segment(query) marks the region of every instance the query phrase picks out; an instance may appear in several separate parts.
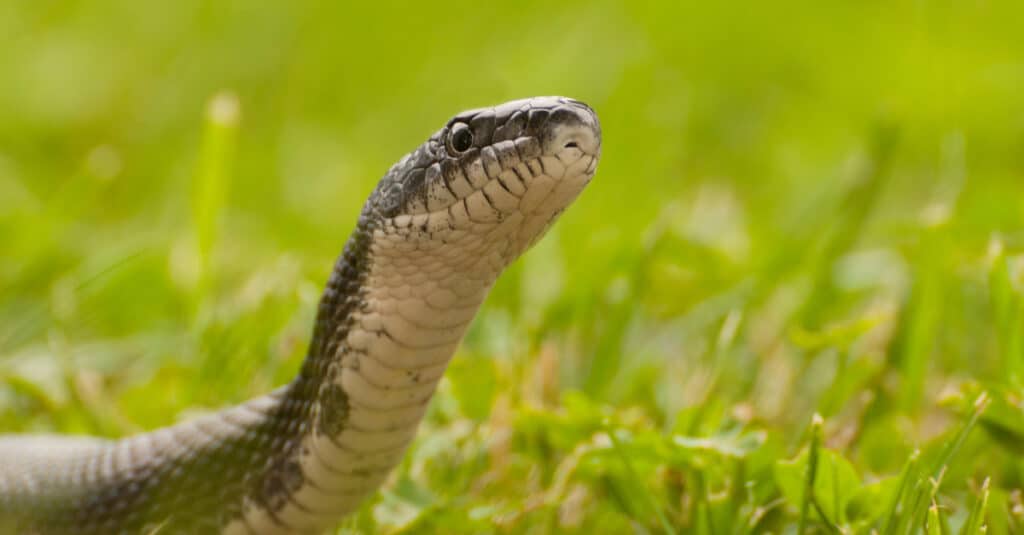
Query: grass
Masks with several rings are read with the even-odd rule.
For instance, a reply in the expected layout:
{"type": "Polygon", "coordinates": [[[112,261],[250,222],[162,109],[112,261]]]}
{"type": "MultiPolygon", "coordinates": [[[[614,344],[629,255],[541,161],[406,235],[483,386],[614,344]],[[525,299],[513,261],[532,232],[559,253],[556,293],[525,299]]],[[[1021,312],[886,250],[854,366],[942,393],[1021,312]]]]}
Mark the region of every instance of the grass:
{"type": "Polygon", "coordinates": [[[339,529],[339,533],[1022,533],[1024,528],[1024,175],[1019,24],[1024,8],[1015,3],[818,3],[626,5],[613,2],[422,5],[337,6],[307,2],[264,6],[240,1],[137,4],[102,1],[0,3],[0,430],[125,435],[238,402],[287,381],[302,359],[318,293],[365,197],[386,168],[460,109],[533,94],[567,94],[591,103],[601,115],[606,144],[596,180],[547,237],[500,280],[451,366],[412,449],[387,486],[339,529]]]}

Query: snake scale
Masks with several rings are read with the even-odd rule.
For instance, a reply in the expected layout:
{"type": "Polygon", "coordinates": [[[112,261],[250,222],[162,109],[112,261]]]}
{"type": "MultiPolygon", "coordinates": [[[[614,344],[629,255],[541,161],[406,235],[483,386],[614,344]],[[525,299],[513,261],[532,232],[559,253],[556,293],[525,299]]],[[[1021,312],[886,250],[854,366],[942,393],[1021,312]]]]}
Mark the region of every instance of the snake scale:
{"type": "Polygon", "coordinates": [[[320,533],[333,527],[378,488],[404,455],[438,382],[472,318],[500,273],[541,236],[591,180],[601,153],[601,131],[595,112],[582,102],[562,97],[539,97],[458,113],[429,139],[390,168],[367,200],[321,296],[308,353],[293,381],[264,396],[200,418],[119,440],[64,436],[16,435],[0,436],[0,533],[71,534],[153,533],[218,533],[241,534],[320,533]]]}

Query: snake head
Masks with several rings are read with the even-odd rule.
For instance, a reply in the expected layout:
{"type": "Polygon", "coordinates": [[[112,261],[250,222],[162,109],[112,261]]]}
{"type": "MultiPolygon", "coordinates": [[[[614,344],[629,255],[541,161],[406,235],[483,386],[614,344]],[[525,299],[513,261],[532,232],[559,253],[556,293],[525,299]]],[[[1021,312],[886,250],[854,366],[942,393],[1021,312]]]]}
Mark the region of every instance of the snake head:
{"type": "Polygon", "coordinates": [[[540,237],[555,219],[587,185],[594,174],[601,150],[601,128],[594,110],[582,102],[564,97],[536,97],[458,113],[424,143],[393,166],[380,182],[367,204],[363,215],[376,220],[377,228],[421,249],[467,233],[487,233],[488,241],[499,248],[504,261],[511,261],[540,237]]]}

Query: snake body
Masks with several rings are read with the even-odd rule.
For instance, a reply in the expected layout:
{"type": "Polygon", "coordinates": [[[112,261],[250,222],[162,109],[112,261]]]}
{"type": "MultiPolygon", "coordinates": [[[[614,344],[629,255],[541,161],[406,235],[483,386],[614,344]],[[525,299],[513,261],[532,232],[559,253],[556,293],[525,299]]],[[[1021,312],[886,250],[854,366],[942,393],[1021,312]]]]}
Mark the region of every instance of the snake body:
{"type": "Polygon", "coordinates": [[[191,421],[115,441],[84,437],[17,435],[0,437],[0,533],[79,534],[142,533],[220,533],[243,534],[318,533],[330,528],[378,488],[401,459],[415,432],[438,382],[472,318],[499,274],[545,232],[592,178],[600,155],[601,131],[595,112],[583,103],[563,97],[538,97],[459,113],[429,139],[390,168],[369,197],[327,283],[319,305],[308,353],[297,376],[288,384],[264,396],[191,421]]]}

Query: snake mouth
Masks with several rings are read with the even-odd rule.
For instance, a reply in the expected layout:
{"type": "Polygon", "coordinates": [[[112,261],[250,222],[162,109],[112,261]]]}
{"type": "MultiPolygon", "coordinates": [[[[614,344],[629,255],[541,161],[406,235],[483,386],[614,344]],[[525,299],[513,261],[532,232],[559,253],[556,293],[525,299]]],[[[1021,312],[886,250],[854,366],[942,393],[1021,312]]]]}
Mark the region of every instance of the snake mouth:
{"type": "Polygon", "coordinates": [[[586,152],[579,146],[579,141],[566,141],[562,149],[552,154],[545,154],[495,167],[486,164],[483,157],[475,158],[465,165],[454,168],[450,174],[427,177],[423,196],[409,202],[406,212],[389,218],[395,227],[417,230],[432,237],[439,232],[464,229],[475,224],[496,224],[515,216],[527,217],[538,216],[550,218],[561,212],[587,185],[595,174],[599,155],[586,152]]]}

